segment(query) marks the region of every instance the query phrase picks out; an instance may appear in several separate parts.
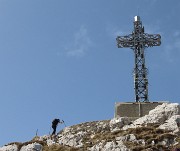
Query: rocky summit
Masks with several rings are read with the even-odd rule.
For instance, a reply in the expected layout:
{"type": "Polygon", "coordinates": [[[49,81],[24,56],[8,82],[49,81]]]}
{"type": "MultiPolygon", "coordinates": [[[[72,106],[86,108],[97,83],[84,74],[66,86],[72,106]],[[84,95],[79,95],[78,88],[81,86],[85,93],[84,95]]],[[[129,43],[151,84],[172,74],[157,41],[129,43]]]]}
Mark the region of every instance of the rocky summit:
{"type": "Polygon", "coordinates": [[[55,136],[51,136],[47,135],[43,136],[37,136],[30,141],[22,143],[16,142],[10,143],[0,148],[0,151],[147,151],[171,151],[175,148],[180,148],[180,133],[179,129],[180,125],[180,115],[179,104],[175,103],[165,103],[158,106],[154,109],[149,112],[149,114],[135,120],[131,118],[125,117],[114,118],[110,120],[88,122],[68,127],[62,130],[55,136]]]}

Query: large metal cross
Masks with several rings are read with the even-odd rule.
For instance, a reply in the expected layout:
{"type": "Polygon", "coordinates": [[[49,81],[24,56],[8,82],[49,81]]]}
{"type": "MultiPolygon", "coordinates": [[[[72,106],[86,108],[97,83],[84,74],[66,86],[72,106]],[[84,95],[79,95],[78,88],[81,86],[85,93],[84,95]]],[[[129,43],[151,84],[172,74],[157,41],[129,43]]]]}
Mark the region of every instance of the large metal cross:
{"type": "Polygon", "coordinates": [[[116,39],[118,48],[121,48],[128,47],[132,49],[133,49],[135,56],[134,78],[134,83],[135,97],[135,101],[138,102],[149,102],[148,95],[148,79],[147,77],[148,71],[145,65],[145,56],[144,54],[145,48],[149,47],[158,46],[161,44],[161,36],[158,34],[150,34],[144,33],[144,28],[142,25],[142,23],[139,16],[135,16],[134,19],[134,31],[130,34],[126,36],[118,36],[116,39]]]}

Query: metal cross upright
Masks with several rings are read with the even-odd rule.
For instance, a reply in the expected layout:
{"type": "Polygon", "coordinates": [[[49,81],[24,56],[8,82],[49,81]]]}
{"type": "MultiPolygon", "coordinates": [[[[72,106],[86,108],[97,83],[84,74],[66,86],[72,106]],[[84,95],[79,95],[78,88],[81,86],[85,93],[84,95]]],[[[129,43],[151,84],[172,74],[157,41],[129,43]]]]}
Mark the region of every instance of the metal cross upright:
{"type": "Polygon", "coordinates": [[[135,56],[134,78],[134,83],[135,97],[135,101],[138,102],[149,102],[148,95],[148,79],[147,77],[148,71],[145,65],[145,56],[144,54],[145,48],[149,47],[158,46],[161,44],[161,36],[158,34],[150,34],[144,33],[144,28],[142,25],[142,23],[139,16],[135,16],[134,19],[134,31],[130,34],[126,36],[118,36],[116,39],[118,48],[122,48],[127,47],[131,48],[134,52],[135,56]]]}

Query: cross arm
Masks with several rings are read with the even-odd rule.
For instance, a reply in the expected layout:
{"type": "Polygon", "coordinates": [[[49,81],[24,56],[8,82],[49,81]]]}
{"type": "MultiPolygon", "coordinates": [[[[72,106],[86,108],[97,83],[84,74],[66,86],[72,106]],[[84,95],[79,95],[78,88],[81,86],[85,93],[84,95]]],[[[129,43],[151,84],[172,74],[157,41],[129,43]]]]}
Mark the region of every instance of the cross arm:
{"type": "Polygon", "coordinates": [[[132,48],[139,43],[145,47],[147,47],[160,46],[161,44],[161,36],[158,34],[150,34],[144,33],[139,35],[131,34],[124,36],[118,36],[116,39],[118,48],[128,47],[132,48]]]}
{"type": "Polygon", "coordinates": [[[161,44],[161,36],[158,34],[148,34],[144,33],[144,43],[145,47],[147,47],[160,46],[161,44]]]}
{"type": "Polygon", "coordinates": [[[131,33],[130,35],[124,36],[118,36],[116,39],[118,48],[129,47],[133,47],[134,45],[133,36],[131,33]]]}

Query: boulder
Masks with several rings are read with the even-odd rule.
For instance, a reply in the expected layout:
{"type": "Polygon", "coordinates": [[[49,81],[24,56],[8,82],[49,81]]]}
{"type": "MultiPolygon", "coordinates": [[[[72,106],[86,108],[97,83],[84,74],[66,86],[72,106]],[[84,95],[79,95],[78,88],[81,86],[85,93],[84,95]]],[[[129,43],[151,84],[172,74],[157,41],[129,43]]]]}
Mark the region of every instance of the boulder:
{"type": "Polygon", "coordinates": [[[38,151],[42,151],[42,145],[38,143],[34,143],[30,144],[23,146],[22,147],[20,150],[21,151],[35,151],[33,150],[38,151]]]}
{"type": "Polygon", "coordinates": [[[179,132],[180,122],[180,115],[173,115],[172,117],[165,121],[165,123],[159,126],[160,129],[164,129],[169,130],[174,132],[172,133],[176,133],[179,132]]]}
{"type": "Polygon", "coordinates": [[[136,120],[130,125],[125,125],[123,128],[123,130],[127,130],[125,129],[132,128],[141,127],[142,125],[146,125],[150,123],[157,123],[164,124],[165,122],[166,121],[172,117],[172,116],[180,114],[179,113],[179,104],[177,103],[163,103],[163,104],[158,106],[154,109],[149,112],[149,114],[137,119],[138,120],[136,120]]]}
{"type": "Polygon", "coordinates": [[[10,145],[4,146],[0,148],[0,151],[18,151],[17,145],[14,144],[10,145]]]}

